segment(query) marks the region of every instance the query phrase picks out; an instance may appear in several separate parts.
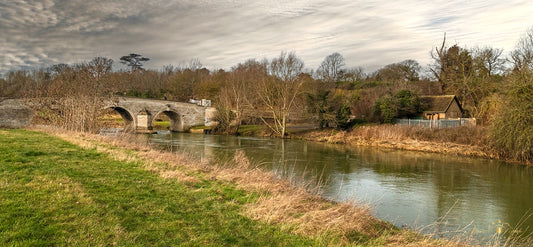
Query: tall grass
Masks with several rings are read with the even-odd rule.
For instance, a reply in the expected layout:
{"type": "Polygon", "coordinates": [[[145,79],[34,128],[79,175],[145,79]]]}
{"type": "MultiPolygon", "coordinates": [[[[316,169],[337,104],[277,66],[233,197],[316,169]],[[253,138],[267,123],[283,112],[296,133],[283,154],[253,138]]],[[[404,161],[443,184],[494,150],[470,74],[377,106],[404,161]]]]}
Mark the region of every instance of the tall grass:
{"type": "Polygon", "coordinates": [[[384,129],[391,134],[389,136],[397,135],[396,139],[412,139],[445,143],[444,142],[461,144],[467,145],[484,146],[488,145],[487,138],[488,129],[481,126],[463,126],[455,128],[428,128],[420,127],[398,126],[385,125],[379,127],[384,129]]]}
{"type": "Polygon", "coordinates": [[[466,127],[439,129],[432,129],[413,126],[385,125],[366,125],[354,127],[351,131],[324,130],[308,132],[298,136],[303,139],[333,143],[344,144],[363,145],[415,151],[443,153],[465,156],[473,156],[489,158],[493,158],[497,157],[496,152],[488,145],[487,136],[488,130],[483,127],[466,127]]]}

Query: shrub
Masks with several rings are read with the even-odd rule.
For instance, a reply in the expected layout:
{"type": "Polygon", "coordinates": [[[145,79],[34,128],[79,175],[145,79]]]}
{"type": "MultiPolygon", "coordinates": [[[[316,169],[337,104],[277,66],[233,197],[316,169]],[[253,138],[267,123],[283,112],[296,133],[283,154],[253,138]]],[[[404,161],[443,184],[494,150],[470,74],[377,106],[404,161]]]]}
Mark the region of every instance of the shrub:
{"type": "Polygon", "coordinates": [[[217,114],[215,118],[215,119],[218,123],[216,127],[214,128],[214,132],[220,134],[233,134],[237,133],[238,127],[239,126],[232,126],[232,123],[236,116],[234,112],[230,109],[225,108],[221,107],[217,107],[217,114]]]}
{"type": "Polygon", "coordinates": [[[510,87],[504,97],[504,101],[501,105],[499,112],[492,122],[490,129],[489,138],[493,147],[497,149],[502,156],[520,161],[531,162],[533,158],[533,100],[533,71],[526,73],[516,73],[510,77],[510,87]]]}
{"type": "Polygon", "coordinates": [[[387,123],[393,123],[394,119],[397,115],[397,109],[396,105],[395,100],[391,95],[387,95],[382,97],[375,102],[374,109],[374,113],[375,117],[380,121],[378,122],[387,123]]]}
{"type": "Polygon", "coordinates": [[[375,116],[380,122],[385,123],[394,123],[394,118],[400,118],[404,117],[411,118],[416,116],[422,111],[420,98],[417,94],[411,91],[407,90],[400,90],[394,95],[386,95],[378,99],[375,103],[374,108],[374,112],[375,116]]]}
{"type": "Polygon", "coordinates": [[[338,129],[344,130],[349,128],[351,124],[350,122],[350,118],[351,112],[349,106],[345,104],[342,104],[342,105],[338,112],[337,113],[336,120],[338,129]]]}

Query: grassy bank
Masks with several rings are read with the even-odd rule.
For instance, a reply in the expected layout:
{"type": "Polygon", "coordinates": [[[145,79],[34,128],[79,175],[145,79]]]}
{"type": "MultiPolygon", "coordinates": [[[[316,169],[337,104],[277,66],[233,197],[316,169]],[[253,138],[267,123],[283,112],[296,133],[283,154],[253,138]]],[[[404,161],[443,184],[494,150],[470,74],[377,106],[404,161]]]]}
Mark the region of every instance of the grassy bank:
{"type": "Polygon", "coordinates": [[[168,173],[166,177],[147,171],[139,161],[118,161],[109,156],[94,149],[84,149],[59,139],[40,133],[24,131],[3,131],[0,138],[2,186],[0,197],[2,212],[0,219],[0,244],[5,245],[67,245],[71,246],[90,245],[184,245],[224,244],[235,245],[280,245],[287,242],[293,245],[309,245],[317,242],[312,239],[292,234],[267,224],[256,222],[240,214],[244,202],[257,200],[257,195],[237,189],[234,185],[193,175],[186,183],[172,178],[172,173],[168,173]]]}
{"type": "Polygon", "coordinates": [[[67,245],[71,246],[134,245],[138,246],[155,245],[165,246],[181,245],[284,246],[371,245],[453,246],[457,244],[422,237],[412,232],[397,229],[372,217],[368,208],[345,203],[336,203],[323,199],[303,188],[296,188],[288,181],[276,179],[272,174],[260,171],[250,164],[242,152],[237,152],[233,164],[215,165],[208,161],[199,162],[183,156],[153,150],[146,146],[146,141],[138,138],[123,140],[61,131],[45,133],[23,130],[0,130],[0,171],[1,175],[0,206],[0,245],[67,245]]]}

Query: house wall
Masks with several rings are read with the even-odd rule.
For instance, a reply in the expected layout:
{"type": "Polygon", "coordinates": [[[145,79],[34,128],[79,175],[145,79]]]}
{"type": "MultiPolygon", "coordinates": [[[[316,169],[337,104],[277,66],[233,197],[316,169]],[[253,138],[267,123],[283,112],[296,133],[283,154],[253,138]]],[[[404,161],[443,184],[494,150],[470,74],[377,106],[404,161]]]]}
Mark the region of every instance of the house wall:
{"type": "Polygon", "coordinates": [[[446,113],[424,113],[423,118],[424,119],[430,120],[434,120],[445,119],[446,117],[446,113]]]}
{"type": "Polygon", "coordinates": [[[449,119],[452,118],[462,118],[463,116],[458,104],[456,100],[453,100],[448,110],[443,118],[449,119]]]}

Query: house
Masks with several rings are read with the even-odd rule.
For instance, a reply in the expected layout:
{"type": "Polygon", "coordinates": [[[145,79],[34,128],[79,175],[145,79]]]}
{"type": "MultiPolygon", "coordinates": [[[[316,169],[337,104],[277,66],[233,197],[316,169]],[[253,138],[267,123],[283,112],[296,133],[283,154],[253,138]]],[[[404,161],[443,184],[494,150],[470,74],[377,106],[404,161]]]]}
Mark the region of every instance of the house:
{"type": "Polygon", "coordinates": [[[435,95],[433,96],[420,96],[421,101],[423,110],[423,118],[429,120],[450,119],[463,118],[463,111],[455,95],[435,95]]]}

